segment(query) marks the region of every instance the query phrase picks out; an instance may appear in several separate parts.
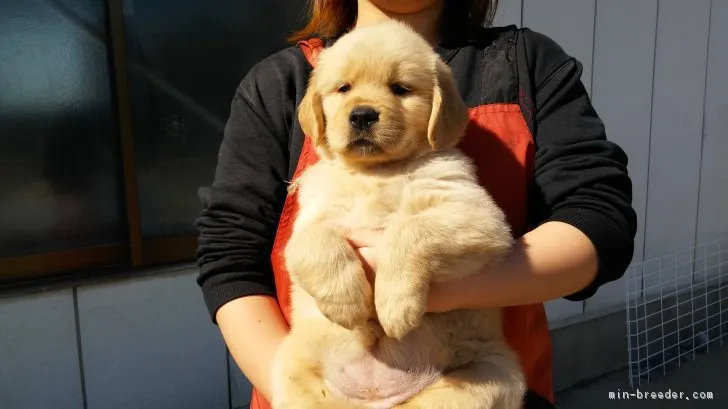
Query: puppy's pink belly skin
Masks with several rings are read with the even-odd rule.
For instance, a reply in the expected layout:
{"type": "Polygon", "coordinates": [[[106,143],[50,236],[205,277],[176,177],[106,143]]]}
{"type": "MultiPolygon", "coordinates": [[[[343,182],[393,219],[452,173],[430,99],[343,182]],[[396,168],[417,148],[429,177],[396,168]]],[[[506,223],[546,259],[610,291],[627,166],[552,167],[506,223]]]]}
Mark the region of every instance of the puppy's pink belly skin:
{"type": "Polygon", "coordinates": [[[366,355],[356,362],[331,364],[324,373],[327,386],[331,392],[342,397],[356,402],[372,409],[388,409],[407,400],[418,393],[436,380],[441,374],[435,369],[424,369],[417,371],[399,369],[388,366],[371,355],[366,355]]]}

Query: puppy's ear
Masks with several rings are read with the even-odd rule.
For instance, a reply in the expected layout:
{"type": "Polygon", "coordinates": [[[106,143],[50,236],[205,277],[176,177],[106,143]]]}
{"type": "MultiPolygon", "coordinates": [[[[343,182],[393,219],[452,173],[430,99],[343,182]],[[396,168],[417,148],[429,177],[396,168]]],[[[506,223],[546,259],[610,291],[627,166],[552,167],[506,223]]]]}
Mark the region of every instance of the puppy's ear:
{"type": "Polygon", "coordinates": [[[428,129],[428,142],[433,149],[446,149],[456,146],[460,139],[464,135],[469,119],[468,110],[458,91],[450,69],[441,59],[435,57],[435,66],[436,76],[433,93],[433,104],[428,129]]]}
{"type": "Polygon", "coordinates": [[[306,92],[298,108],[298,119],[304,134],[311,138],[315,146],[321,146],[325,141],[325,122],[321,96],[316,90],[312,81],[308,87],[306,92]]]}

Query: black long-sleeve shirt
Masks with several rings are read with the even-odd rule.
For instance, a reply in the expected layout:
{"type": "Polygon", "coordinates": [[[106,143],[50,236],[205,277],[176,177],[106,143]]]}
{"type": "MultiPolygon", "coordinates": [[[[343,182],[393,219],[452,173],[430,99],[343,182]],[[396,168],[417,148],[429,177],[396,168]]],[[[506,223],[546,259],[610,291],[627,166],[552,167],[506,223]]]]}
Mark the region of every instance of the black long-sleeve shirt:
{"type": "MultiPolygon", "coordinates": [[[[586,288],[565,298],[577,301],[591,297],[601,285],[620,278],[632,260],[637,217],[631,206],[632,186],[627,170],[627,157],[621,148],[606,138],[604,125],[598,116],[581,81],[582,65],[551,39],[534,31],[510,27],[502,29],[486,29],[464,42],[439,46],[438,50],[453,70],[462,96],[470,106],[502,102],[519,102],[536,147],[533,182],[528,199],[528,219],[531,226],[554,220],[571,224],[586,234],[596,247],[599,261],[598,277],[586,288]]],[[[286,186],[293,176],[304,137],[296,116],[296,107],[303,97],[311,67],[300,48],[294,46],[279,51],[255,65],[242,80],[232,101],[230,114],[219,153],[213,186],[200,190],[204,208],[197,222],[200,235],[197,257],[200,270],[198,281],[213,321],[219,307],[234,299],[252,294],[276,295],[270,258],[278,222],[286,196],[286,186]]]]}

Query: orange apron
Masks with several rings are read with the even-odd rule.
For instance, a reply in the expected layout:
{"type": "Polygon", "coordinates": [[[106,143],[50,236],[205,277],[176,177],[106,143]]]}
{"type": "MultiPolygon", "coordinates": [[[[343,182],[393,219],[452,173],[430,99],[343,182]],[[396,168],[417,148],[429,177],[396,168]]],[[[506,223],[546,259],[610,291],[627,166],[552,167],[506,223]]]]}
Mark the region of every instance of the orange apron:
{"type": "MultiPolygon", "coordinates": [[[[534,150],[533,140],[518,104],[499,103],[479,106],[470,109],[470,123],[465,136],[458,147],[475,161],[480,181],[506,213],[509,222],[516,236],[526,233],[526,225],[528,190],[533,172],[534,150]]],[[[531,391],[553,403],[553,390],[551,350],[551,341],[547,318],[543,304],[521,306],[504,308],[504,329],[507,340],[519,357],[526,376],[528,386],[531,391]]],[[[297,199],[295,193],[288,195],[284,205],[272,251],[272,262],[278,301],[286,321],[290,323],[290,283],[283,259],[284,249],[290,237],[294,220],[298,211],[297,199]]],[[[316,163],[319,159],[310,139],[306,136],[293,179],[297,179],[307,167],[316,163]]],[[[323,43],[319,38],[299,43],[309,62],[314,66],[319,52],[323,47],[323,43]]],[[[270,409],[270,405],[254,387],[251,402],[251,409],[270,409]]]]}

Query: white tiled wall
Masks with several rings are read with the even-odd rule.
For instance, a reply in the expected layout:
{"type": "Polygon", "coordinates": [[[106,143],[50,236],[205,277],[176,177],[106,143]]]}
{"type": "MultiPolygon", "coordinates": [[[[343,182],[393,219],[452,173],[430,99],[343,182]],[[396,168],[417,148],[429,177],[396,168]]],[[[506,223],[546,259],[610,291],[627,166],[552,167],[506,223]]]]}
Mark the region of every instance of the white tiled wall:
{"type": "Polygon", "coordinates": [[[507,26],[513,24],[517,26],[521,25],[522,4],[522,0],[500,0],[499,5],[494,20],[493,25],[498,26],[507,26]]]}
{"type": "Polygon", "coordinates": [[[728,26],[725,22],[728,17],[728,1],[713,1],[711,5],[709,26],[710,28],[706,82],[703,138],[701,158],[701,177],[698,215],[697,238],[696,243],[701,245],[725,237],[725,220],[728,213],[728,166],[725,165],[728,154],[728,26]]]}
{"type": "MultiPolygon", "coordinates": [[[[651,125],[652,88],[658,0],[646,0],[638,2],[631,0],[597,1],[594,45],[593,92],[593,101],[595,108],[606,124],[609,137],[629,153],[629,172],[633,182],[633,205],[639,220],[635,241],[634,262],[642,261],[644,241],[644,224],[646,207],[647,185],[649,161],[649,148],[651,125]],[[618,63],[629,60],[629,64],[618,63]]],[[[603,286],[595,296],[585,302],[585,312],[593,312],[608,307],[626,303],[626,285],[625,278],[603,286]]]]}
{"type": "Polygon", "coordinates": [[[583,66],[583,74],[582,79],[587,90],[591,93],[593,42],[594,34],[595,0],[523,0],[523,26],[542,33],[554,39],[565,51],[579,60],[583,66]]]}

